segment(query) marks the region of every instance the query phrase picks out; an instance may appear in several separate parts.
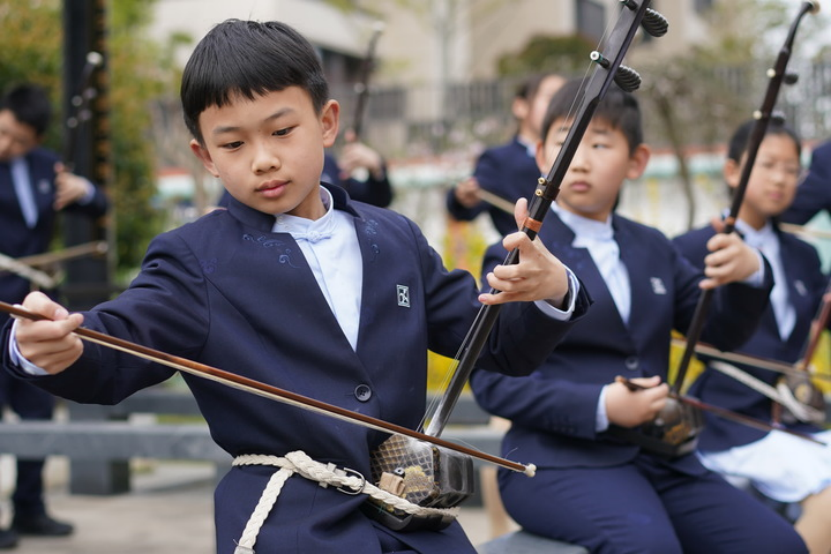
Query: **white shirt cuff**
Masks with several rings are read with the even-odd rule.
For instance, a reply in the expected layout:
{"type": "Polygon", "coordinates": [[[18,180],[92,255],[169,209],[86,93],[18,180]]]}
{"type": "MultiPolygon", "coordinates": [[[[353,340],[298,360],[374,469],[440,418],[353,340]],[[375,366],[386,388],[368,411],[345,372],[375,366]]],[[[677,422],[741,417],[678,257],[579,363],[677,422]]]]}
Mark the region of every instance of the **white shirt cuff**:
{"type": "Polygon", "coordinates": [[[607,430],[609,426],[609,422],[605,406],[605,398],[608,385],[605,385],[602,389],[600,394],[596,411],[596,420],[595,431],[599,433],[607,430]]]}
{"type": "Polygon", "coordinates": [[[761,253],[758,249],[755,248],[753,249],[756,254],[759,261],[759,270],[758,270],[743,281],[741,283],[757,288],[761,288],[764,282],[765,274],[765,265],[763,257],[761,253]]]}
{"type": "Polygon", "coordinates": [[[16,339],[16,329],[19,322],[15,319],[10,335],[11,339],[9,342],[9,350],[10,360],[15,364],[22,368],[25,373],[34,376],[43,376],[50,375],[45,370],[35,365],[23,357],[19,351],[16,339]]]}
{"type": "Polygon", "coordinates": [[[560,309],[555,307],[545,300],[538,300],[534,303],[543,313],[552,318],[561,321],[568,321],[572,317],[576,303],[576,299],[580,290],[580,282],[571,270],[565,266],[569,280],[569,290],[568,294],[569,304],[565,310],[560,309]]]}

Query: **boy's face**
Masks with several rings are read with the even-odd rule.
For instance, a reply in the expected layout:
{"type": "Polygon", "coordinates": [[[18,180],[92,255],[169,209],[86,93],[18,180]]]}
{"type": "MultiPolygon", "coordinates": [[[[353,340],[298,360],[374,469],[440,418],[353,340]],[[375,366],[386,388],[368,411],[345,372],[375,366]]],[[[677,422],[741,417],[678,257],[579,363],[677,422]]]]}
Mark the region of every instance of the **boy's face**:
{"type": "Polygon", "coordinates": [[[0,111],[0,162],[7,162],[18,157],[26,154],[40,144],[40,138],[33,126],[20,122],[11,111],[6,108],[0,111]]]}
{"type": "MultiPolygon", "coordinates": [[[[612,127],[605,119],[596,117],[590,123],[575,154],[561,185],[557,201],[558,205],[571,212],[590,219],[605,221],[611,213],[624,180],[637,178],[643,173],[649,158],[649,149],[644,145],[639,145],[631,155],[627,139],[620,130],[612,127]]],[[[542,173],[547,175],[560,151],[566,136],[573,122],[558,118],[550,128],[547,136],[537,149],[537,163],[542,173]]]]}
{"type": "MultiPolygon", "coordinates": [[[[759,147],[740,210],[739,217],[759,230],[770,217],[779,215],[789,207],[795,196],[801,170],[799,156],[795,142],[788,134],[770,134],[765,136],[759,147]]],[[[742,170],[746,162],[746,152],[741,159],[741,166],[730,159],[725,163],[724,174],[728,185],[735,189],[740,183],[742,170]]]]}
{"type": "Polygon", "coordinates": [[[222,107],[211,106],[199,115],[199,126],[203,136],[204,146],[195,140],[191,141],[191,148],[211,174],[220,179],[230,194],[239,201],[262,212],[273,214],[283,213],[315,220],[325,214],[319,193],[319,185],[324,159],[324,148],[331,146],[337,137],[339,108],[337,102],[330,100],[318,114],[314,109],[310,96],[303,88],[292,86],[280,91],[273,91],[252,100],[241,96],[232,97],[231,102],[222,107]]]}
{"type": "Polygon", "coordinates": [[[520,134],[528,140],[535,141],[540,140],[541,126],[551,99],[567,80],[557,75],[549,75],[541,81],[534,96],[529,99],[516,99],[513,109],[514,114],[520,121],[520,134]]]}

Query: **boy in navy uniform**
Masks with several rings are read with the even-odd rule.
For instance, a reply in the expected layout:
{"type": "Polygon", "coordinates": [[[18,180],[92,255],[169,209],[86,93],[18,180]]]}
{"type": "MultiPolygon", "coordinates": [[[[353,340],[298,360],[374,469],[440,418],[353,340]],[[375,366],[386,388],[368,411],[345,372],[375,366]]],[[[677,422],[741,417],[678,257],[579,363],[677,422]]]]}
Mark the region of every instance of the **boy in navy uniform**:
{"type": "MultiPolygon", "coordinates": [[[[67,171],[54,152],[41,146],[51,118],[52,108],[46,91],[35,84],[23,83],[10,88],[0,102],[0,254],[16,258],[47,252],[53,239],[58,213],[64,210],[94,218],[104,216],[109,203],[104,193],[86,179],[67,171]]],[[[48,516],[43,497],[43,460],[18,460],[16,485],[12,500],[14,509],[13,530],[0,531],[0,548],[13,547],[17,533],[46,536],[62,536],[72,534],[73,526],[48,516]]],[[[23,419],[52,419],[55,401],[52,396],[37,388],[4,375],[0,375],[0,408],[8,406],[23,419]]],[[[21,302],[33,286],[26,278],[7,272],[0,272],[0,300],[9,303],[21,302]]],[[[7,314],[0,314],[0,326],[8,320],[7,314]]]]}
{"type": "Polygon", "coordinates": [[[462,221],[471,221],[484,212],[488,212],[497,231],[503,236],[516,231],[513,217],[501,208],[490,204],[479,196],[480,189],[513,203],[520,198],[529,198],[535,189],[540,173],[534,157],[536,145],[540,138],[540,128],[545,111],[552,97],[566,80],[557,74],[539,74],[528,78],[518,90],[512,104],[512,112],[518,123],[517,134],[507,143],[484,151],[477,160],[473,175],[449,191],[446,200],[448,211],[453,218],[462,221]]]}
{"type": "MultiPolygon", "coordinates": [[[[505,304],[478,364],[489,369],[523,375],[540,363],[590,302],[575,279],[556,258],[522,232],[505,237],[505,246],[521,251],[520,264],[495,268],[487,280],[503,294],[479,294],[474,278],[462,271],[448,272],[415,224],[396,212],[348,200],[342,189],[319,185],[325,148],[335,141],[340,106],[328,97],[328,88],[312,46],[294,30],[278,22],[263,23],[229,20],[215,27],[199,42],[184,71],[181,94],[186,123],[194,137],[190,147],[213,175],[221,179],[232,196],[227,210],[217,210],[188,225],[157,237],[150,245],[139,276],[120,297],[83,314],[71,314],[34,292],[23,305],[56,321],[19,321],[5,329],[3,347],[6,369],[57,394],[83,402],[114,404],[133,392],[171,377],[172,370],[81,341],[71,331],[81,325],[215,366],[322,401],[411,428],[417,427],[425,411],[427,349],[451,356],[457,351],[482,304],[505,304]],[[535,342],[525,329],[537,329],[552,340],[535,342]]],[[[298,475],[286,480],[275,496],[272,484],[287,471],[268,465],[236,465],[217,487],[214,503],[218,553],[256,552],[471,553],[475,551],[457,522],[440,531],[393,532],[363,513],[364,494],[350,495],[298,475]]],[[[314,462],[370,475],[370,453],[386,438],[385,434],[185,375],[217,442],[233,456],[266,454],[265,463],[281,464],[292,453],[310,457],[314,462]]],[[[518,217],[528,211],[518,202],[518,217]]]]}
{"type": "MultiPolygon", "coordinates": [[[[476,399],[487,411],[513,421],[502,446],[503,452],[533,461],[539,467],[536,478],[527,482],[499,471],[500,495],[508,512],[525,530],[606,553],[641,552],[654,554],[732,552],[777,553],[806,552],[802,541],[785,519],[703,467],[694,454],[671,458],[657,456],[617,436],[616,428],[636,428],[653,420],[666,400],[671,330],[687,331],[702,289],[718,287],[703,336],[723,349],[738,347],[751,335],[766,306],[773,279],[760,254],[743,243],[737,235],[717,234],[708,244],[706,277],[689,263],[661,232],[614,214],[615,201],[625,180],[639,178],[647,163],[650,149],[643,143],[639,108],[636,98],[613,85],[598,106],[564,178],[558,196],[539,234],[544,244],[574,270],[591,292],[596,303],[545,362],[528,377],[509,377],[475,370],[471,380],[476,399]],[[647,389],[631,391],[615,377],[625,376],[647,389]],[[760,286],[739,283],[749,279],[760,286]]],[[[551,167],[572,123],[568,112],[578,94],[580,82],[569,82],[555,96],[547,112],[537,158],[541,172],[551,167]]],[[[506,251],[496,244],[486,254],[484,269],[490,269],[506,251]]]]}

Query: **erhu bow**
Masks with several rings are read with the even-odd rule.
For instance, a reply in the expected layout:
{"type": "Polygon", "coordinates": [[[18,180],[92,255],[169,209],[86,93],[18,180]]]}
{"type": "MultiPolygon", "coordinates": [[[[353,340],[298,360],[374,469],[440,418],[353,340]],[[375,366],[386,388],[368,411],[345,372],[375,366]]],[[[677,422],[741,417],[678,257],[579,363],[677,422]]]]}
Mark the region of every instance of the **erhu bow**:
{"type": "MultiPolygon", "coordinates": [[[[559,188],[597,106],[614,80],[623,90],[632,91],[640,86],[640,75],[621,63],[639,27],[654,37],[664,36],[668,28],[667,19],[649,7],[650,1],[620,0],[621,13],[602,51],[591,52],[590,58],[595,66],[562,147],[546,177],[541,177],[528,209],[529,214],[521,230],[532,239],[536,237],[552,203],[559,193],[559,188]]],[[[472,465],[471,460],[426,444],[417,444],[404,437],[392,436],[373,453],[373,479],[378,483],[384,475],[398,477],[403,483],[403,497],[425,507],[442,508],[455,507],[473,493],[472,465]]],[[[441,434],[493,327],[500,310],[500,305],[485,305],[480,309],[457,354],[454,372],[447,388],[431,415],[425,433],[436,438],[441,434]]],[[[379,508],[375,515],[390,527],[402,530],[428,527],[438,529],[448,525],[449,521],[424,522],[416,516],[379,508]]],[[[506,258],[502,265],[517,264],[519,253],[515,249],[506,258]]],[[[500,292],[492,289],[491,294],[500,292]]]]}
{"type": "MultiPolygon", "coordinates": [[[[826,409],[824,395],[816,386],[811,379],[810,364],[818,345],[822,332],[826,327],[831,316],[831,278],[829,280],[816,314],[810,325],[809,332],[801,357],[793,366],[797,371],[783,375],[778,381],[776,386],[781,394],[789,394],[795,400],[810,409],[806,412],[810,415],[806,421],[821,426],[825,421],[826,409]]],[[[773,421],[788,424],[794,424],[801,420],[805,421],[804,417],[800,417],[776,402],[773,406],[773,421]]]]}
{"type": "MultiPolygon", "coordinates": [[[[447,449],[457,451],[496,465],[532,475],[535,469],[533,465],[527,466],[474,450],[391,423],[298,394],[214,367],[147,347],[97,331],[80,327],[72,331],[83,340],[122,352],[234,388],[286,404],[359,425],[381,432],[404,435],[416,439],[430,442],[447,449]]],[[[13,305],[0,301],[0,312],[8,313],[14,317],[40,321],[50,319],[17,305],[13,305]]]]}
{"type": "MultiPolygon", "coordinates": [[[[753,113],[756,122],[749,138],[746,161],[741,174],[739,184],[735,189],[730,211],[724,222],[723,234],[733,233],[740,208],[743,200],[759,147],[765,136],[769,122],[772,117],[779,91],[783,83],[792,84],[797,80],[796,75],[787,72],[787,65],[790,58],[798,25],[806,13],[816,13],[819,9],[818,2],[810,0],[802,3],[797,16],[791,25],[784,44],[780,50],[774,66],[766,72],[769,79],[767,90],[760,109],[753,113]]],[[[682,390],[687,372],[707,317],[714,293],[713,289],[703,290],[700,297],[687,333],[687,343],[681,359],[675,381],[671,386],[671,392],[677,395],[682,390]]],[[[692,451],[696,445],[700,428],[690,425],[688,437],[677,445],[679,453],[692,451]]]]}

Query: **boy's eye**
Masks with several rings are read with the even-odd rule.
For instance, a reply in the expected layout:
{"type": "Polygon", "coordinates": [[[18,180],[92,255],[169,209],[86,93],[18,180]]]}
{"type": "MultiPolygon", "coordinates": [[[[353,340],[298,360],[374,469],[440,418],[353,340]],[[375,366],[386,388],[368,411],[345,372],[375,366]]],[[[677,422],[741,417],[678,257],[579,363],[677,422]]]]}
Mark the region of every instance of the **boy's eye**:
{"type": "Polygon", "coordinates": [[[221,145],[220,148],[228,150],[233,150],[238,148],[242,146],[243,142],[241,141],[235,141],[227,143],[221,145]]]}
{"type": "Polygon", "coordinates": [[[293,129],[293,127],[289,127],[287,128],[281,129],[274,132],[273,135],[278,136],[285,136],[289,134],[293,129]]]}

